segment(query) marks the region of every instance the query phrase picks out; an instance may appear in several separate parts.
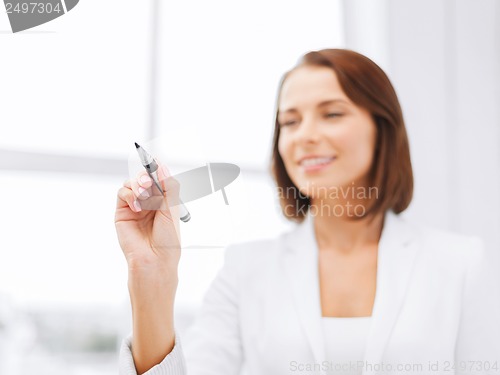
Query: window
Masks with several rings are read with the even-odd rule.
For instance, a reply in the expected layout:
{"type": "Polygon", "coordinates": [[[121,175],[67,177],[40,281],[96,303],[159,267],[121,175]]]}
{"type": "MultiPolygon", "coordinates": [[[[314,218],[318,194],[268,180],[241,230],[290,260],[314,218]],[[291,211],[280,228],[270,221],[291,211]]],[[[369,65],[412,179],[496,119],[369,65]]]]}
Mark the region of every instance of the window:
{"type": "MultiPolygon", "coordinates": [[[[2,241],[0,277],[0,372],[21,375],[47,370],[47,374],[110,374],[116,372],[116,346],[130,328],[126,265],[117,241],[113,221],[116,193],[125,178],[141,169],[132,142],[156,144],[150,151],[167,164],[174,174],[212,162],[236,163],[241,169],[240,176],[225,189],[230,205],[225,205],[221,191],[186,204],[194,220],[181,226],[184,250],[180,265],[176,312],[180,332],[189,324],[211,279],[222,265],[225,244],[273,236],[290,225],[281,215],[267,168],[270,152],[276,91],[280,76],[292,66],[300,55],[309,50],[343,45],[340,0],[249,2],[215,1],[160,2],[155,0],[142,3],[113,0],[104,2],[81,2],[69,14],[31,30],[12,35],[2,31],[2,58],[0,62],[0,192],[3,198],[2,241]],[[14,151],[17,171],[13,171],[10,151],[14,151]],[[18,346],[7,345],[15,332],[18,346]],[[105,332],[101,335],[85,336],[85,332],[105,332]]],[[[0,30],[9,30],[7,15],[0,12],[0,30]]]]}

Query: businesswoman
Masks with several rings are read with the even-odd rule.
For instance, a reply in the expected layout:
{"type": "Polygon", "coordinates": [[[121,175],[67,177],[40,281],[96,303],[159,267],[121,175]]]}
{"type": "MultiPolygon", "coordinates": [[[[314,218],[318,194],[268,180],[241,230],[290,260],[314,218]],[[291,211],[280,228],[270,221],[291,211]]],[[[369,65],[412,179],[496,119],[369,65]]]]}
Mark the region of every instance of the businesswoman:
{"type": "Polygon", "coordinates": [[[156,196],[147,174],[128,180],[118,192],[115,222],[119,241],[128,263],[134,333],[123,341],[120,356],[120,374],[150,374],[230,375],[242,372],[253,375],[273,374],[490,373],[500,366],[500,346],[493,333],[500,333],[498,319],[488,307],[489,294],[480,277],[483,271],[483,251],[480,239],[445,232],[407,222],[398,215],[408,207],[412,198],[413,180],[408,141],[401,110],[395,91],[385,73],[367,57],[349,50],[327,49],[305,54],[294,68],[283,76],[278,91],[271,169],[279,194],[283,215],[296,223],[294,229],[273,239],[233,245],[226,248],[224,265],[207,291],[199,317],[184,338],[175,331],[173,315],[181,245],[176,207],[169,208],[168,200],[178,195],[178,186],[164,167],[160,176],[167,192],[165,196],[156,196]]]}

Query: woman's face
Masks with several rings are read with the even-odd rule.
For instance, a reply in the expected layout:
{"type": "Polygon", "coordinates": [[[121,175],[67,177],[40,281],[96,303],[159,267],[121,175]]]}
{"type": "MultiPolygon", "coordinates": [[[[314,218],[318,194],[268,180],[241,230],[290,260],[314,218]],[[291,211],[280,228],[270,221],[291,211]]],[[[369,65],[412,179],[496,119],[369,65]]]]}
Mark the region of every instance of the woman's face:
{"type": "Polygon", "coordinates": [[[342,90],[334,71],[326,67],[306,66],[295,69],[287,78],[282,87],[278,108],[278,122],[280,126],[280,134],[278,148],[289,176],[302,193],[312,198],[323,196],[325,191],[332,188],[339,189],[355,186],[367,187],[367,179],[374,155],[376,136],[376,126],[369,112],[353,103],[342,90]]]}

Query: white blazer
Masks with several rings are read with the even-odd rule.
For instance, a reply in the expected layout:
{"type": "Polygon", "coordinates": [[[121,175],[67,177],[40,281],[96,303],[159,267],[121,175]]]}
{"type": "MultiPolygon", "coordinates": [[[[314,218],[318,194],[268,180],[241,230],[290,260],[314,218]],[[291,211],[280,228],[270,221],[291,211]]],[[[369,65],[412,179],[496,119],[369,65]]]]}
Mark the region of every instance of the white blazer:
{"type": "MultiPolygon", "coordinates": [[[[500,374],[500,293],[498,285],[486,284],[483,244],[479,238],[460,235],[413,224],[391,212],[387,212],[378,250],[376,294],[362,368],[363,374],[500,374]]],[[[176,343],[172,352],[159,364],[145,374],[151,375],[187,373],[191,375],[235,375],[241,373],[251,375],[322,374],[336,359],[326,357],[321,320],[318,263],[318,249],[314,233],[312,216],[308,215],[305,221],[277,238],[232,245],[226,248],[224,265],[209,288],[195,322],[182,338],[176,330],[176,343]]],[[[131,336],[123,341],[120,356],[121,375],[135,375],[130,349],[131,336]]]]}

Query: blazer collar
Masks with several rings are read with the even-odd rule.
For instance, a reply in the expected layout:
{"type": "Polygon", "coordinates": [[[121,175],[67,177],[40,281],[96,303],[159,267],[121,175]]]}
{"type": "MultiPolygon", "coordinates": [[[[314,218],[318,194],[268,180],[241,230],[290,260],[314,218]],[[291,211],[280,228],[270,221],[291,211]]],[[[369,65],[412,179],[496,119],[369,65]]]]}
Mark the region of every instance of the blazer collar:
{"type": "MultiPolygon", "coordinates": [[[[378,249],[376,292],[370,328],[367,339],[364,360],[373,365],[380,363],[385,348],[404,301],[418,247],[413,227],[403,219],[391,211],[386,211],[384,223],[378,249]]],[[[294,299],[295,306],[298,312],[299,319],[304,329],[316,363],[321,363],[325,360],[336,360],[332,358],[325,358],[325,343],[322,330],[321,317],[322,317],[319,287],[318,254],[318,248],[314,232],[314,217],[309,213],[305,220],[293,230],[287,233],[285,241],[285,267],[294,299]]],[[[364,375],[371,372],[363,370],[364,375]]]]}

